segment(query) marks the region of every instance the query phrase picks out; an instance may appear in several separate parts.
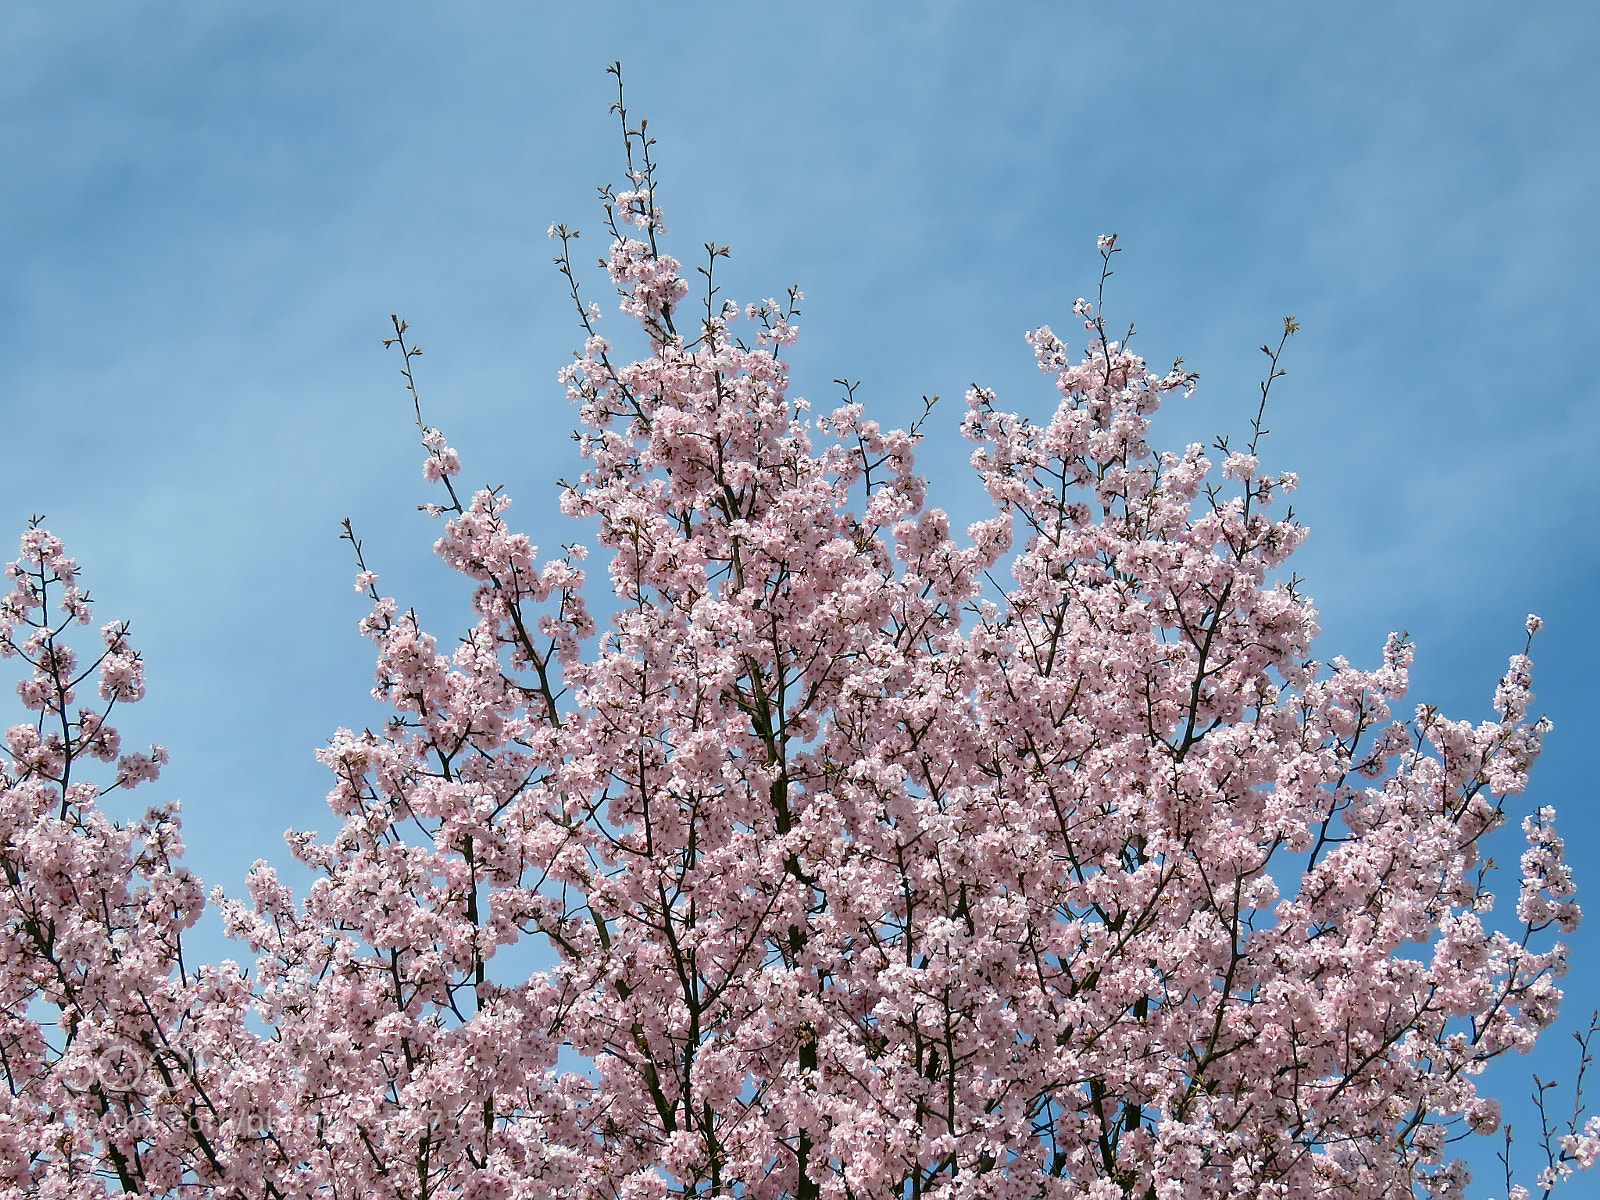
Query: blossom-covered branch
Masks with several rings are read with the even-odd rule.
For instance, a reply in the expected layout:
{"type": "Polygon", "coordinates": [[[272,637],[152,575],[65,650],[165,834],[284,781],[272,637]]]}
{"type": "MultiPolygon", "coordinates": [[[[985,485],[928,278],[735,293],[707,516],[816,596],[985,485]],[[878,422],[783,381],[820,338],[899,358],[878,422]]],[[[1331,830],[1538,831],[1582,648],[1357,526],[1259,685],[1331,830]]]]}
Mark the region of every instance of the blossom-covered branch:
{"type": "MultiPolygon", "coordinates": [[[[629,183],[601,192],[610,242],[603,266],[640,347],[632,357],[606,337],[571,257],[577,231],[552,227],[585,342],[560,379],[578,412],[582,475],[562,492],[562,512],[595,523],[615,609],[603,634],[588,605],[582,546],[544,556],[513,526],[502,490],[458,491],[462,458],[424,417],[406,324],[393,320],[447,566],[473,581],[471,628],[444,646],[379,585],[350,529],[387,724],[338,731],[320,756],[333,774],[333,835],[293,834],[290,850],[317,878],[303,897],[258,863],[245,900],[217,900],[254,964],[190,972],[179,936],[200,911],[199,886],[179,867],[172,811],[120,826],[99,813],[102,790],[150,778],[164,755],[123,755],[105,718],[143,687],[124,627],[107,627],[98,707],[69,716],[83,673],[44,607],[86,620],[87,603],[57,542],[33,530],[13,571],[3,644],[30,666],[5,784],[4,1065],[11,1083],[0,1163],[13,1185],[52,1194],[574,1198],[1079,1197],[1094,1199],[1462,1195],[1452,1136],[1496,1131],[1499,1107],[1474,1084],[1487,1061],[1531,1044],[1557,1016],[1566,932],[1580,918],[1551,809],[1516,807],[1549,722],[1530,718],[1531,660],[1514,655],[1484,722],[1405,704],[1414,646],[1391,636],[1374,670],[1312,658],[1317,613],[1285,568],[1306,532],[1279,504],[1297,479],[1262,468],[1266,398],[1295,322],[1285,321],[1245,451],[1158,451],[1148,441],[1158,408],[1197,382],[1181,363],[1154,371],[1102,317],[1116,238],[1101,238],[1101,290],[1077,305],[1081,345],[1041,326],[1028,339],[1055,400],[1040,424],[975,386],[961,424],[995,513],[957,533],[914,467],[921,432],[883,429],[847,382],[844,400],[822,416],[794,394],[780,350],[798,337],[799,293],[742,308],[721,293],[708,244],[703,315],[691,331],[684,268],[666,253],[652,141],[618,99],[629,183]],[[1525,832],[1515,913],[1498,915],[1483,841],[1512,820],[1525,832]],[[542,969],[504,968],[506,949],[529,940],[544,950],[542,969]],[[117,763],[110,785],[79,780],[86,759],[117,763]],[[60,1013],[52,1043],[36,1004],[60,1013]]],[[[1538,1186],[1595,1158],[1596,1130],[1574,1116],[1538,1186]]]]}

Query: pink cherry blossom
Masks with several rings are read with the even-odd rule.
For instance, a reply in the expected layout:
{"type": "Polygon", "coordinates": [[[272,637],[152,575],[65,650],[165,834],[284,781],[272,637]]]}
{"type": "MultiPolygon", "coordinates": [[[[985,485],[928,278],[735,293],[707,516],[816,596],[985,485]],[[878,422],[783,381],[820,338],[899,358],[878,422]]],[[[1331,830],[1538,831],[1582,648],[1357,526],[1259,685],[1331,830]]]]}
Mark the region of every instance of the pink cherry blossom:
{"type": "MultiPolygon", "coordinates": [[[[1296,477],[1261,475],[1259,436],[1215,473],[1201,446],[1162,454],[1147,441],[1157,409],[1195,376],[1151,367],[1100,324],[1105,282],[1077,353],[1046,326],[1027,339],[1059,399],[1038,421],[974,387],[961,425],[995,514],[958,531],[914,467],[920,432],[884,429],[853,394],[814,419],[779,354],[798,337],[799,292],[744,309],[714,300],[709,250],[703,320],[689,318],[690,276],[665,252],[651,141],[619,100],[630,186],[603,193],[612,240],[604,266],[647,352],[631,362],[596,335],[568,253],[575,232],[552,226],[587,338],[561,377],[581,423],[582,474],[561,496],[565,514],[594,521],[616,610],[603,627],[590,613],[583,546],[543,553],[515,528],[504,492],[456,492],[461,458],[423,418],[404,321],[393,322],[442,523],[437,555],[472,584],[470,627],[442,640],[378,585],[352,532],[383,727],[338,730],[318,756],[333,776],[328,833],[291,832],[288,850],[315,880],[298,896],[262,861],[240,897],[212,896],[247,962],[195,967],[181,941],[206,903],[182,856],[175,804],[120,822],[102,808],[106,793],[155,781],[166,751],[123,751],[110,715],[145,692],[127,625],[108,625],[93,661],[66,643],[89,606],[59,540],[30,528],[0,604],[0,652],[21,660],[24,719],[7,732],[0,821],[0,1177],[15,1194],[401,1198],[935,1197],[1190,1198],[1460,1196],[1467,1180],[1450,1139],[1499,1127],[1500,1109],[1474,1082],[1487,1061],[1529,1047],[1558,1014],[1566,932],[1580,917],[1552,810],[1517,804],[1549,722],[1532,719],[1531,659],[1512,656],[1487,722],[1461,722],[1405,700],[1415,647],[1395,635],[1372,670],[1312,658],[1317,612],[1282,569],[1306,531],[1267,507],[1296,477]],[[1524,831],[1513,916],[1496,904],[1482,844],[1512,820],[1524,831]],[[504,951],[529,941],[546,952],[539,970],[505,966],[504,951]],[[74,689],[94,674],[98,704],[73,710],[74,689]]],[[[1555,1135],[1539,1189],[1600,1158],[1600,1122],[1555,1135]]]]}

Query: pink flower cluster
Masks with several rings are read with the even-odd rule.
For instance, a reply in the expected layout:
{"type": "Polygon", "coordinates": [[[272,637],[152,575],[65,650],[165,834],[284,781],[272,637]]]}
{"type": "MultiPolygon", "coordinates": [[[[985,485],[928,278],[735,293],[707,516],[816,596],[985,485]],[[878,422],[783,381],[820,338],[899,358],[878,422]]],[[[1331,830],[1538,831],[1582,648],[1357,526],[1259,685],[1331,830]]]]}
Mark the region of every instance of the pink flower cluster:
{"type": "MultiPolygon", "coordinates": [[[[106,717],[144,687],[124,626],[108,626],[97,662],[80,669],[62,635],[89,612],[58,541],[30,530],[0,609],[0,648],[29,664],[1,791],[0,1180],[27,1194],[401,1198],[942,1197],[1201,1198],[1459,1196],[1466,1179],[1445,1145],[1455,1131],[1493,1132],[1499,1109],[1473,1086],[1486,1061],[1530,1044],[1556,1016],[1565,951],[1540,931],[1579,919],[1550,809],[1527,816],[1516,928],[1497,929],[1479,842],[1506,822],[1547,723],[1529,721],[1529,660],[1518,655],[1496,693],[1497,719],[1475,725],[1402,709],[1413,648],[1392,637],[1374,670],[1312,660],[1315,609],[1280,572],[1305,530],[1268,509],[1294,476],[1264,477],[1255,453],[1229,455],[1217,484],[1201,447],[1163,455],[1146,443],[1153,414],[1192,375],[1155,372],[1097,325],[1081,359],[1046,327],[1029,338],[1059,400],[1041,425],[974,388],[962,426],[997,514],[957,534],[913,467],[918,433],[882,429],[852,397],[813,421],[778,352],[794,339],[797,296],[744,311],[712,302],[693,341],[677,332],[689,283],[654,243],[661,229],[647,153],[632,190],[614,197],[611,279],[646,335],[647,355],[620,366],[593,332],[562,378],[580,413],[585,471],[561,506],[597,523],[617,610],[601,636],[585,602],[581,548],[541,559],[493,490],[440,507],[439,557],[474,583],[472,628],[445,648],[360,568],[386,726],[338,733],[319,756],[334,775],[332,835],[291,834],[290,849],[317,881],[298,899],[264,862],[250,875],[248,901],[216,899],[254,963],[193,970],[180,943],[203,906],[169,807],[117,824],[97,807],[104,791],[153,779],[165,753],[122,754],[106,717]],[[500,966],[527,939],[546,949],[545,967],[500,966]],[[101,707],[72,711],[74,688],[96,671],[101,707]],[[116,764],[109,787],[85,781],[89,759],[116,764]]],[[[1600,1127],[1562,1140],[1557,1173],[1593,1164],[1600,1127]]],[[[460,460],[427,426],[427,477],[447,487],[460,460]]]]}

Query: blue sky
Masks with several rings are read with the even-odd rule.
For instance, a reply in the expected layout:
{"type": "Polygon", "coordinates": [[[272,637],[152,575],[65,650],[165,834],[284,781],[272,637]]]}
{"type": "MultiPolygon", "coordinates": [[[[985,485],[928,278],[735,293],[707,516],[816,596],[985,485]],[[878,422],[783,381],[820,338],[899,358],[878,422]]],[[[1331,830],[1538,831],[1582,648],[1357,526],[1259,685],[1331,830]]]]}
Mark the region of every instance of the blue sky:
{"type": "MultiPolygon", "coordinates": [[[[555,514],[555,477],[576,471],[557,371],[578,339],[543,230],[556,219],[599,232],[593,186],[621,176],[605,64],[624,59],[632,103],[660,137],[664,204],[682,257],[710,238],[733,247],[726,285],[740,301],[805,289],[795,390],[822,402],[846,374],[885,421],[910,420],[925,393],[944,396],[925,455],[937,500],[963,520],[983,515],[956,428],[963,388],[976,379],[1037,414],[1051,397],[1019,335],[1042,322],[1072,331],[1070,305],[1096,278],[1095,234],[1118,230],[1122,246],[1110,312],[1138,322],[1144,353],[1200,370],[1201,393],[1164,416],[1159,440],[1176,445],[1244,427],[1267,339],[1287,312],[1299,317],[1263,457],[1302,476],[1296,506],[1313,535],[1296,562],[1323,615],[1322,655],[1372,664],[1389,629],[1408,629],[1420,646],[1413,696],[1479,718],[1530,610],[1548,621],[1535,649],[1538,703],[1556,722],[1527,803],[1555,803],[1589,894],[1600,844],[1590,752],[1600,711],[1592,608],[1600,578],[1595,519],[1600,178],[1600,11],[1585,3],[1131,3],[726,4],[12,2],[0,45],[0,396],[8,438],[0,527],[42,511],[84,563],[103,618],[128,617],[149,663],[151,696],[125,728],[173,752],[163,791],[185,799],[193,866],[233,891],[254,857],[281,859],[284,827],[326,827],[325,777],[310,755],[336,726],[371,720],[370,669],[339,518],[351,516],[384,583],[447,637],[465,621],[414,505],[427,498],[395,362],[379,348],[389,312],[406,315],[426,349],[421,380],[430,416],[463,452],[468,480],[506,484],[525,528],[550,547],[575,535],[555,514]]],[[[1599,920],[1578,933],[1565,1030],[1600,999],[1599,920]]],[[[1562,1076],[1566,1050],[1496,1069],[1497,1091],[1521,1093],[1529,1066],[1562,1076]]]]}

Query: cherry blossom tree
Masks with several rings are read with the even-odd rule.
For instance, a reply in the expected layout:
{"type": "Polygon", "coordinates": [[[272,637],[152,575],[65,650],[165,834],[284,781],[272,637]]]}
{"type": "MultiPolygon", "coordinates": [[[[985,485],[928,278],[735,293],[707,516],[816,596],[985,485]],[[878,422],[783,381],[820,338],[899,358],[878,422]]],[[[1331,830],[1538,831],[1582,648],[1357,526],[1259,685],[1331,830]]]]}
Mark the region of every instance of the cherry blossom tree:
{"type": "MultiPolygon", "coordinates": [[[[473,583],[471,628],[444,647],[378,585],[351,530],[387,725],[338,732],[319,756],[333,774],[333,835],[293,834],[288,849],[316,878],[302,897],[259,862],[243,899],[213,898],[251,962],[193,967],[182,947],[206,900],[183,865],[175,805],[118,822],[106,794],[155,779],[165,752],[124,753],[110,718],[144,688],[125,625],[107,625],[96,656],[75,658],[69,633],[91,617],[74,562],[43,528],[27,531],[0,614],[0,651],[26,664],[0,795],[0,1179],[11,1194],[383,1198],[1145,1198],[1462,1196],[1468,1180],[1449,1140],[1498,1129],[1498,1105],[1473,1083],[1488,1060],[1528,1048],[1556,1016],[1565,951],[1552,935],[1579,920],[1551,809],[1516,806],[1548,722],[1530,719],[1530,659],[1515,654],[1481,724],[1403,706],[1413,646],[1391,636],[1375,670],[1312,658],[1317,612],[1285,568],[1305,530],[1276,507],[1297,481],[1261,466],[1262,418],[1292,320],[1268,355],[1260,412],[1243,449],[1155,451],[1146,439],[1159,405],[1196,384],[1180,363],[1157,372],[1108,330],[1102,307],[1116,239],[1103,237],[1100,296],[1078,302],[1079,354],[1046,326],[1028,340],[1059,398],[1040,424],[974,387],[961,425],[996,513],[956,536],[913,466],[919,431],[880,428],[851,388],[825,416],[791,394],[783,351],[795,338],[800,293],[742,309],[720,296],[714,244],[696,278],[665,252],[651,141],[620,104],[629,185],[602,193],[610,244],[603,264],[643,345],[632,362],[602,333],[573,261],[577,231],[552,229],[587,339],[561,379],[578,410],[583,474],[563,491],[563,512],[596,522],[614,602],[603,632],[588,608],[581,546],[543,557],[513,525],[504,493],[460,489],[460,456],[423,417],[408,326],[393,325],[442,525],[437,554],[473,583]],[[1498,921],[1483,840],[1512,820],[1525,835],[1514,914],[1498,921]],[[496,956],[528,939],[548,949],[547,969],[507,978],[496,956]]],[[[1539,1193],[1600,1155],[1600,1122],[1548,1125],[1539,1193]]]]}

